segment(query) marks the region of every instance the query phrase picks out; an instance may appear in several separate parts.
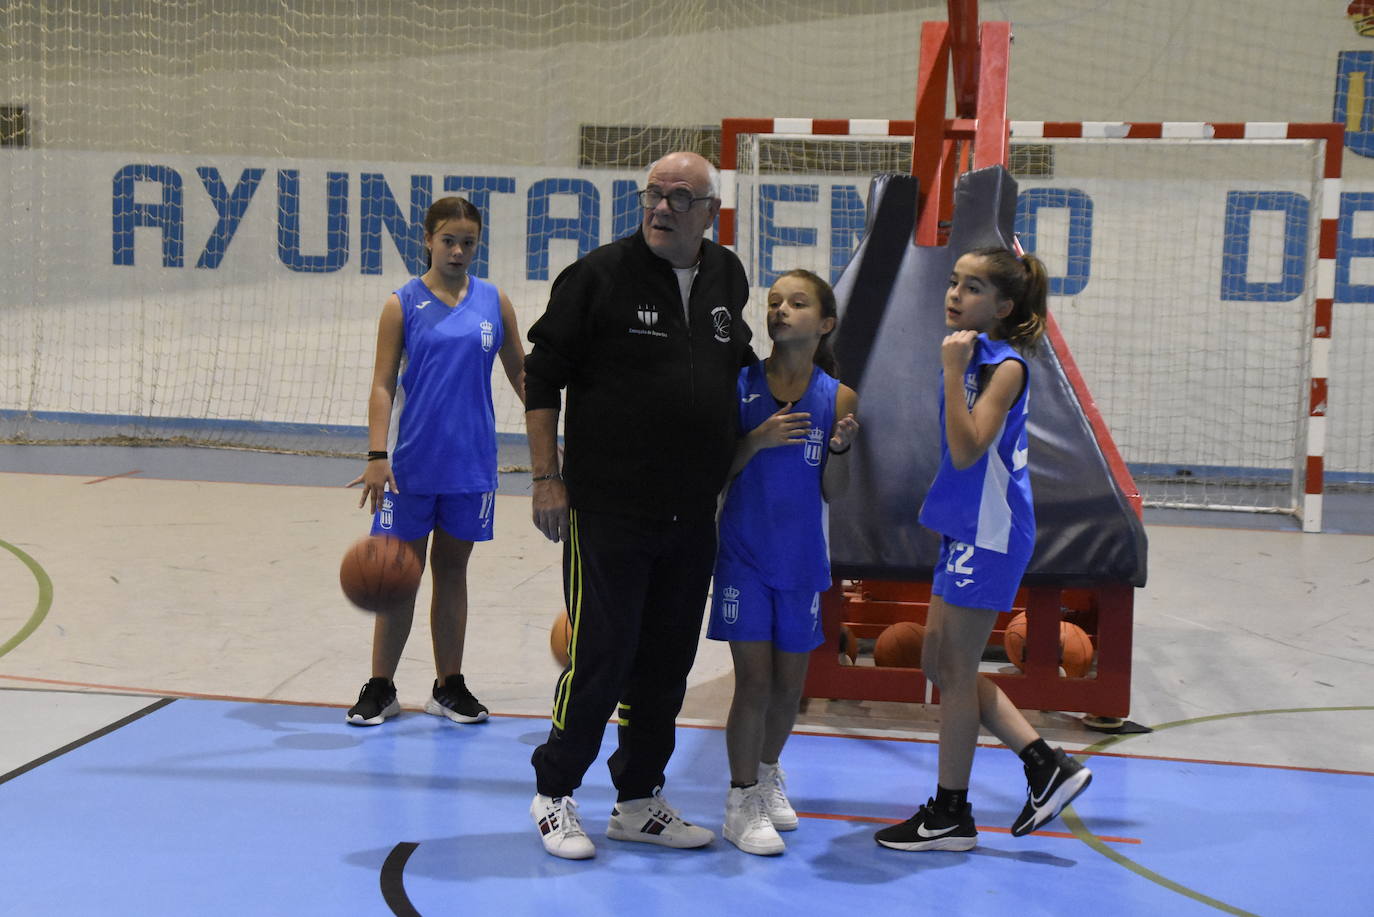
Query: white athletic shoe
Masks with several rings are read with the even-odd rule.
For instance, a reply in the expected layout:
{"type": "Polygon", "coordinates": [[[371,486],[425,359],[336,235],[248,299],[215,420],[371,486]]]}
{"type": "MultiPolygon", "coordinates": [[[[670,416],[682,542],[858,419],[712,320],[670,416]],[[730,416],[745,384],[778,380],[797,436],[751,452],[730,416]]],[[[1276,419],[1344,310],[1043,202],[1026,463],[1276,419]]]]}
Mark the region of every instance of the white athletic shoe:
{"type": "Polygon", "coordinates": [[[768,818],[777,832],[795,830],[798,825],[797,815],[788,798],[786,791],[786,775],[779,763],[769,764],[760,763],[758,774],[758,786],[762,788],[768,818]]]}
{"type": "Polygon", "coordinates": [[[617,802],[610,816],[606,834],[610,839],[648,843],[675,848],[694,848],[708,845],[714,838],[713,832],[684,820],[678,811],[668,803],[661,793],[661,788],[655,788],[652,797],[617,802]]]}
{"type": "Polygon", "coordinates": [[[744,852],[764,856],[781,854],[786,846],[769,818],[767,810],[767,789],[761,782],[747,788],[731,787],[727,796],[723,836],[744,852]]]}
{"type": "Polygon", "coordinates": [[[582,826],[577,811],[577,804],[571,796],[553,797],[536,794],[530,806],[530,814],[539,830],[545,850],[555,856],[568,859],[585,859],[595,856],[595,848],[582,826]]]}

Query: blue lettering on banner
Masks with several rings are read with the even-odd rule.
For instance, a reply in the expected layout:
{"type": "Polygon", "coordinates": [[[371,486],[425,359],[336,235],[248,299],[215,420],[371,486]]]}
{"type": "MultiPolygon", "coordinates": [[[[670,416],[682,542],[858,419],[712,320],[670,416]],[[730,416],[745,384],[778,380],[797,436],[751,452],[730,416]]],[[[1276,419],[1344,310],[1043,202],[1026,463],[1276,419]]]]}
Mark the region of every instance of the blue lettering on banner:
{"type": "Polygon", "coordinates": [[[1336,302],[1374,303],[1374,284],[1357,284],[1351,282],[1352,260],[1359,258],[1374,258],[1374,236],[1356,236],[1354,226],[1357,213],[1374,211],[1374,193],[1367,192],[1342,193],[1337,238],[1337,254],[1334,297],[1336,302]]]}
{"type": "Polygon", "coordinates": [[[1078,189],[1058,189],[1042,187],[1029,189],[1017,196],[1015,230],[1025,252],[1036,252],[1039,246],[1038,227],[1038,212],[1044,208],[1067,209],[1068,217],[1065,275],[1049,277],[1049,294],[1053,296],[1071,296],[1081,293],[1091,278],[1093,215],[1093,202],[1089,195],[1078,189]]]}
{"type": "Polygon", "coordinates": [[[806,203],[819,201],[819,187],[814,184],[759,184],[758,267],[755,286],[770,287],[783,273],[772,266],[775,249],[782,247],[805,247],[817,245],[817,230],[812,227],[788,226],[778,225],[775,220],[776,203],[801,202],[806,203]]]}
{"type": "Polygon", "coordinates": [[[554,239],[571,239],[577,241],[577,258],[581,258],[598,246],[600,215],[600,196],[594,184],[587,180],[558,178],[537,181],[529,189],[527,201],[526,276],[528,280],[547,280],[549,272],[549,242],[554,239]],[[554,195],[575,195],[577,202],[577,217],[554,217],[550,215],[551,202],[554,195]]]}
{"type": "Polygon", "coordinates": [[[478,176],[459,176],[449,175],[444,177],[443,186],[444,194],[459,194],[472,203],[481,215],[483,230],[475,256],[469,266],[468,273],[479,278],[488,278],[490,270],[490,254],[488,241],[491,225],[491,193],[515,193],[517,181],[512,177],[478,176]]]}
{"type": "Polygon", "coordinates": [[[834,185],[831,190],[830,211],[831,254],[830,259],[830,284],[836,283],[849,263],[865,232],[867,211],[864,202],[855,186],[849,185],[834,185]]]}
{"type": "Polygon", "coordinates": [[[365,172],[360,175],[360,252],[361,274],[383,274],[381,231],[384,226],[391,236],[410,274],[419,275],[424,273],[428,265],[424,240],[424,223],[426,214],[433,201],[433,181],[430,175],[411,175],[410,214],[408,220],[401,210],[383,174],[365,172]]]}
{"type": "Polygon", "coordinates": [[[304,273],[326,273],[336,271],[343,267],[348,258],[348,202],[349,174],[344,172],[327,172],[327,252],[323,255],[303,255],[300,248],[300,214],[299,171],[294,169],[278,170],[278,255],[281,263],[291,270],[304,273]]]}
{"type": "Polygon", "coordinates": [[[131,164],[125,166],[114,175],[112,197],[112,256],[114,265],[134,265],[134,230],[139,227],[153,227],[162,231],[162,267],[181,267],[183,263],[184,235],[182,178],[177,171],[169,167],[146,164],[131,164]],[[135,187],[140,181],[161,184],[161,203],[140,203],[135,200],[135,187]]]}
{"type": "Polygon", "coordinates": [[[1305,269],[1310,203],[1303,195],[1292,192],[1231,191],[1227,194],[1222,259],[1221,298],[1225,301],[1279,302],[1292,300],[1302,293],[1306,278],[1305,269]],[[1284,238],[1280,279],[1276,281],[1249,281],[1248,274],[1250,265],[1252,214],[1256,211],[1278,211],[1284,213],[1284,238]]]}
{"type": "Polygon", "coordinates": [[[245,168],[232,192],[228,190],[221,177],[218,169],[212,166],[200,166],[196,170],[216,210],[217,222],[196,263],[196,268],[215,269],[220,265],[249,204],[265,173],[263,168],[245,168]]]}

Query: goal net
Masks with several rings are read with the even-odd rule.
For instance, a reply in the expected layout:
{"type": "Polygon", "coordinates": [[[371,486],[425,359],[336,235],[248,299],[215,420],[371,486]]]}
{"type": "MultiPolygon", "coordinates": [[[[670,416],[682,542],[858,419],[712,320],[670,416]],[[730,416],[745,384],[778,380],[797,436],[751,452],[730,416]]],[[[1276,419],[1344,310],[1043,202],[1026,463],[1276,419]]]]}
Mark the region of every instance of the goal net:
{"type": "MultiPolygon", "coordinates": [[[[1022,246],[1045,260],[1052,279],[1050,309],[1146,505],[1321,514],[1305,494],[1311,462],[1308,441],[1325,437],[1324,417],[1311,417],[1314,374],[1325,384],[1323,341],[1314,346],[1313,319],[1319,284],[1319,235],[1323,217],[1332,215],[1322,139],[1287,139],[1283,126],[1220,132],[1235,138],[1218,140],[1208,125],[1192,125],[1184,137],[1135,137],[1125,125],[1097,130],[1098,136],[1042,136],[1057,133],[1085,134],[1084,126],[1013,122],[1010,169],[1019,183],[1016,228],[1022,246]]],[[[738,133],[735,166],[736,245],[756,285],[755,322],[767,284],[782,270],[803,266],[836,280],[858,243],[869,179],[875,170],[909,171],[910,142],[897,136],[810,134],[778,130],[779,118],[770,128],[738,133]]]]}
{"type": "MultiPolygon", "coordinates": [[[[551,0],[455,4],[384,0],[355,3],[228,3],[212,0],[63,3],[16,0],[0,9],[0,440],[40,442],[107,439],[358,453],[362,449],[378,316],[386,296],[423,268],[420,222],[429,201],[448,194],[466,195],[484,213],[485,235],[473,272],[496,283],[514,302],[523,333],[544,309],[552,277],[587,250],[633,231],[640,219],[633,193],[651,160],[683,147],[715,157],[720,114],[751,101],[780,106],[799,93],[785,63],[820,34],[826,43],[807,52],[808,65],[828,74],[806,86],[807,102],[832,111],[855,102],[877,112],[909,107],[921,11],[885,0],[709,4],[551,0]]],[[[498,430],[519,440],[524,414],[498,367],[493,380],[498,430]]]]}

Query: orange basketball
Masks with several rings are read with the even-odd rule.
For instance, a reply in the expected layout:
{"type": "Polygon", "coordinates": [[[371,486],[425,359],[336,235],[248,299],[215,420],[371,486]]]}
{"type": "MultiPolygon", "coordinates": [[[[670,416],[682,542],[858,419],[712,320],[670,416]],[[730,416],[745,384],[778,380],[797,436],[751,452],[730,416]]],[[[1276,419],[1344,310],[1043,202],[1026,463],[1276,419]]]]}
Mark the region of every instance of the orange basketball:
{"type": "Polygon", "coordinates": [[[1061,625],[1061,664],[1068,677],[1082,677],[1087,675],[1094,657],[1094,648],[1090,638],[1084,629],[1065,620],[1061,625]]]}
{"type": "Polygon", "coordinates": [[[552,656],[555,662],[561,667],[566,668],[570,663],[569,652],[572,638],[571,621],[566,609],[557,614],[550,631],[549,643],[552,656]]]}
{"type": "Polygon", "coordinates": [[[913,621],[899,621],[884,629],[876,640],[874,648],[874,661],[877,666],[885,666],[919,668],[921,664],[921,656],[926,627],[913,621]]]}
{"type": "MultiPolygon", "coordinates": [[[[1081,627],[1068,621],[1060,621],[1060,664],[1068,677],[1084,677],[1090,669],[1094,652],[1091,640],[1081,627]]],[[[1026,613],[1018,613],[1008,624],[1004,633],[1004,646],[1009,660],[1019,669],[1024,670],[1023,662],[1026,637],[1026,613]]]]}
{"type": "Polygon", "coordinates": [[[1006,626],[1003,636],[1003,646],[1009,660],[1019,669],[1024,670],[1023,664],[1027,622],[1026,615],[1022,612],[1014,616],[1006,626]]]}
{"type": "Polygon", "coordinates": [[[366,611],[382,612],[414,600],[422,572],[421,560],[405,541],[391,536],[376,535],[364,537],[354,542],[345,553],[340,568],[340,583],[345,596],[356,606],[366,611]]]}

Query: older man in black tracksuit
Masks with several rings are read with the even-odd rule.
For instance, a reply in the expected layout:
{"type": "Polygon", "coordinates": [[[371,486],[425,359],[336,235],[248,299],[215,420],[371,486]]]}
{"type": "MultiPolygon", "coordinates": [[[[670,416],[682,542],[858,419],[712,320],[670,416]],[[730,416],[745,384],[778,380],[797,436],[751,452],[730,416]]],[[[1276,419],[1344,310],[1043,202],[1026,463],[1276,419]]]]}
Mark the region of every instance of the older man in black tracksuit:
{"type": "Polygon", "coordinates": [[[554,283],[547,310],[528,332],[533,347],[526,361],[526,414],[533,468],[535,525],[550,539],[564,542],[564,582],[573,631],[569,664],[556,683],[551,734],[532,756],[538,790],[530,810],[549,854],[576,859],[594,856],[595,849],[581,825],[572,796],[597,754],[607,721],[619,704],[619,746],[608,762],[619,797],[608,824],[608,837],[679,847],[701,847],[713,839],[711,831],[684,821],[659,793],[675,742],[674,725],[696,650],[716,547],[714,516],[737,438],[736,381],[740,367],[755,359],[742,313],[748,294],[747,276],[735,254],[704,238],[720,207],[717,173],[696,153],[673,153],[652,165],[641,198],[644,220],[635,235],[603,246],[567,268],[554,283]],[[557,432],[561,388],[568,389],[564,466],[558,467],[557,432]]]}

